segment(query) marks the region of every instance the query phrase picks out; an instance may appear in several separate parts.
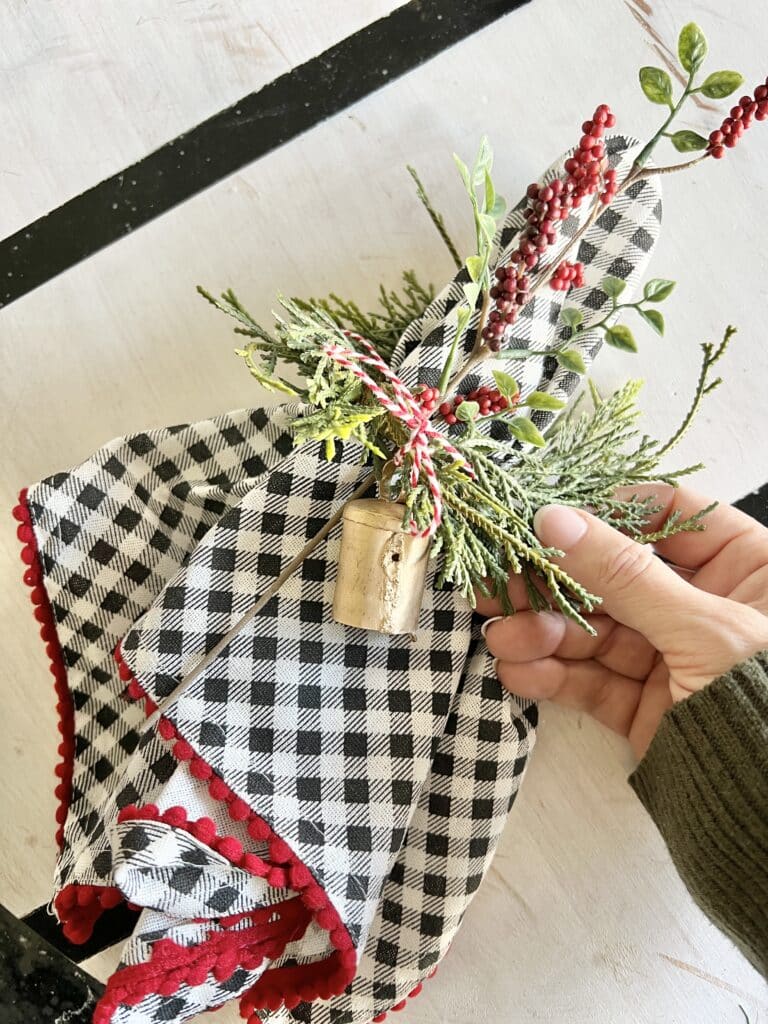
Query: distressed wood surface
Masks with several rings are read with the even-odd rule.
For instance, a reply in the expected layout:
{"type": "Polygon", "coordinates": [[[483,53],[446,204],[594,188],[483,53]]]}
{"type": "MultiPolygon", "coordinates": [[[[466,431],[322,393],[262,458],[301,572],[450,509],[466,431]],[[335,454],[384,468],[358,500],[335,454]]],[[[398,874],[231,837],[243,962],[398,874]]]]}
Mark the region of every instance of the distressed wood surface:
{"type": "MultiPolygon", "coordinates": [[[[703,2],[536,0],[524,8],[110,247],[2,311],[0,417],[4,439],[1,507],[11,507],[19,486],[77,462],[110,437],[265,401],[237,361],[226,323],[194,295],[196,282],[214,289],[233,283],[256,314],[267,318],[277,290],[306,296],[336,289],[372,301],[380,279],[393,286],[402,267],[416,267],[438,285],[451,274],[451,262],[415,200],[403,166],[414,163],[456,237],[469,245],[469,217],[449,154],[470,155],[483,131],[495,143],[497,185],[512,200],[578,133],[579,125],[599,101],[611,102],[622,129],[646,136],[660,120],[634,82],[638,65],[670,61],[678,26],[693,17],[711,36],[710,68],[737,66],[752,85],[767,73],[768,21],[762,0],[716,7],[703,2]]],[[[657,834],[625,782],[631,763],[625,745],[583,717],[544,707],[537,749],[495,863],[445,964],[402,1019],[428,1024],[626,1021],[636,1024],[742,1024],[741,1003],[753,1022],[768,1015],[768,994],[762,981],[695,907],[679,881],[657,834]]],[[[394,6],[386,2],[139,2],[128,4],[12,0],[0,9],[1,112],[5,133],[0,169],[0,231],[8,233],[394,6]]],[[[698,342],[718,337],[728,321],[741,328],[723,370],[726,379],[679,450],[677,462],[706,461],[697,486],[722,500],[733,500],[765,481],[768,263],[764,238],[768,214],[768,126],[757,125],[728,159],[665,182],[665,226],[650,271],[681,282],[665,307],[667,339],[639,330],[640,355],[603,353],[595,377],[605,388],[635,374],[649,381],[642,402],[654,433],[671,429],[695,381],[698,342]]],[[[7,516],[0,527],[0,588],[5,726],[0,754],[3,828],[0,832],[0,900],[18,915],[48,900],[54,853],[52,775],[56,737],[50,677],[23,587],[13,526],[7,516]]],[[[709,129],[720,116],[704,108],[692,110],[685,126],[709,129]]],[[[102,979],[117,962],[112,950],[84,965],[102,979]]],[[[231,1007],[218,1019],[237,1020],[231,1007]]]]}

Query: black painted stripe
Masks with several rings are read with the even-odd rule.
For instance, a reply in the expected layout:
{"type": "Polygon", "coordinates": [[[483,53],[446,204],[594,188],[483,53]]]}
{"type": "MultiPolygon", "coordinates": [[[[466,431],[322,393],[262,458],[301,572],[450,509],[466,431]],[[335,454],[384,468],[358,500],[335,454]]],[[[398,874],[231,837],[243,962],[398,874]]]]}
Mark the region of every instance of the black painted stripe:
{"type": "Polygon", "coordinates": [[[58,921],[45,905],[32,911],[21,919],[26,925],[43,938],[46,942],[69,960],[79,963],[129,937],[134,929],[138,914],[124,904],[104,912],[96,921],[92,935],[85,943],[77,945],[69,942],[64,936],[58,921]]]}
{"type": "Polygon", "coordinates": [[[745,512],[766,526],[768,526],[768,482],[760,488],[738,500],[734,504],[736,507],[745,512]]]}
{"type": "Polygon", "coordinates": [[[0,1020],[5,1024],[55,1024],[66,1021],[70,1024],[90,1024],[95,1003],[103,992],[104,986],[75,965],[25,924],[0,905],[0,1020]]]}
{"type": "Polygon", "coordinates": [[[0,306],[6,305],[156,217],[369,94],[529,0],[414,0],[198,125],[131,166],[67,202],[60,207],[0,242],[0,306]]]}

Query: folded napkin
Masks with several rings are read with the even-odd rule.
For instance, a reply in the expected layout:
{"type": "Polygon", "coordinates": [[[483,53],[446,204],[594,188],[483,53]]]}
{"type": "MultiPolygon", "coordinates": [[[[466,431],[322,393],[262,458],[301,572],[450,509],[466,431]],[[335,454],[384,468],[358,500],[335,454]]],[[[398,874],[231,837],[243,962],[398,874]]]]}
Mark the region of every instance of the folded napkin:
{"type": "MultiPolygon", "coordinates": [[[[54,674],[61,715],[59,840],[55,908],[69,939],[84,942],[102,910],[125,900],[141,913],[95,1014],[97,1024],[182,1020],[238,997],[246,1019],[334,1024],[364,1024],[402,1006],[443,958],[492,857],[533,746],[536,707],[502,692],[472,611],[454,592],[435,589],[432,569],[416,636],[388,636],[340,625],[330,616],[340,536],[336,530],[219,651],[220,643],[294,557],[360,485],[366,474],[358,444],[346,443],[329,463],[314,442],[295,447],[289,427],[299,408],[238,411],[194,424],[137,434],[108,443],[83,464],[28,488],[17,510],[29,584],[54,674]]],[[[569,295],[590,325],[603,317],[608,297],[596,286],[606,273],[637,285],[658,233],[661,199],[655,182],[640,181],[600,215],[580,243],[578,257],[586,266],[586,285],[569,295]]],[[[392,361],[407,384],[436,385],[450,337],[448,318],[468,277],[461,271],[405,333],[392,361]]],[[[515,347],[548,347],[564,335],[558,315],[564,294],[546,288],[529,303],[515,326],[515,347]]],[[[567,398],[580,379],[548,357],[503,366],[521,381],[523,395],[537,389],[567,398]]],[[[496,254],[502,261],[524,222],[519,203],[498,233],[496,254]]],[[[617,136],[607,141],[611,164],[627,169],[635,143],[617,136]]],[[[585,331],[573,340],[588,365],[601,345],[601,333],[585,331]]],[[[463,384],[467,390],[494,381],[486,365],[463,384]]],[[[554,414],[537,411],[534,421],[543,429],[554,414]]],[[[576,215],[564,224],[566,239],[580,224],[576,215]]]]}

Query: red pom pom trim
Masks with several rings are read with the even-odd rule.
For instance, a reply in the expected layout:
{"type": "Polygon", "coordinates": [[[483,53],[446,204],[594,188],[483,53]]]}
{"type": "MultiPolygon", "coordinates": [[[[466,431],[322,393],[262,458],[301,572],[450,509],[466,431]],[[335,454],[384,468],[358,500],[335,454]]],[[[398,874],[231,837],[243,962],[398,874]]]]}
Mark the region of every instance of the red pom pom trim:
{"type": "Polygon", "coordinates": [[[277,906],[264,907],[229,919],[232,923],[250,922],[245,928],[210,932],[202,943],[191,946],[183,946],[170,939],[159,940],[153,945],[149,961],[119,969],[109,980],[102,998],[94,1011],[93,1024],[107,1024],[120,1004],[135,1005],[149,995],[171,996],[182,984],[199,985],[211,974],[219,981],[226,981],[241,965],[253,970],[266,959],[278,959],[289,942],[301,937],[310,921],[310,916],[298,896],[277,906]]]}
{"type": "MultiPolygon", "coordinates": [[[[334,950],[325,960],[309,964],[269,968],[243,998],[248,1010],[240,1012],[250,1017],[258,1010],[295,1006],[299,1002],[341,994],[355,975],[357,960],[354,944],[339,915],[309,869],[261,816],[252,811],[193,749],[168,718],[160,717],[157,731],[171,746],[171,752],[196,778],[206,780],[211,798],[225,804],[232,820],[243,823],[252,839],[267,843],[269,860],[247,851],[235,836],[220,836],[212,819],[187,820],[182,808],[175,807],[161,813],[155,805],[122,808],[117,820],[140,818],[162,821],[187,831],[244,870],[267,879],[268,884],[281,888],[290,885],[297,896],[280,904],[218,922],[222,925],[249,917],[254,926],[228,933],[213,932],[204,942],[192,947],[180,947],[166,939],[154,944],[149,962],[121,969],[112,976],[94,1014],[94,1024],[107,1024],[120,1002],[158,992],[174,983],[199,984],[205,969],[226,980],[240,965],[252,970],[265,959],[278,959],[288,942],[299,939],[312,919],[328,931],[334,950]],[[278,921],[269,920],[278,913],[278,921]]],[[[151,716],[158,707],[131,672],[118,647],[114,652],[121,676],[128,683],[126,694],[134,700],[143,700],[146,713],[151,716]]]]}
{"type": "MultiPolygon", "coordinates": [[[[372,1024],[380,1024],[388,1018],[389,1013],[393,1012],[399,1012],[406,1008],[408,1004],[408,1000],[417,997],[423,990],[423,982],[419,982],[408,994],[406,998],[393,1005],[389,1011],[383,1012],[372,1018],[372,1024]]],[[[261,1024],[259,1017],[252,1017],[246,1024],[261,1024]]],[[[427,975],[427,979],[433,978],[437,972],[437,966],[427,975]]]]}
{"type": "Polygon", "coordinates": [[[54,898],[54,907],[65,937],[74,944],[83,944],[91,937],[95,923],[104,911],[114,908],[123,901],[123,895],[117,887],[73,884],[63,887],[54,898]]]}
{"type": "Polygon", "coordinates": [[[30,598],[33,605],[35,618],[41,625],[40,631],[50,663],[49,667],[54,679],[58,728],[61,738],[58,748],[59,761],[55,768],[55,774],[59,780],[54,790],[57,801],[57,808],[55,813],[57,845],[61,848],[63,843],[64,824],[69,807],[71,796],[74,755],[74,708],[67,682],[66,669],[60,643],[57,636],[55,619],[44,585],[42,568],[28,500],[28,493],[26,488],[20,492],[19,503],[13,510],[13,516],[18,522],[17,535],[22,545],[21,559],[26,568],[23,575],[24,582],[30,589],[30,598]]]}

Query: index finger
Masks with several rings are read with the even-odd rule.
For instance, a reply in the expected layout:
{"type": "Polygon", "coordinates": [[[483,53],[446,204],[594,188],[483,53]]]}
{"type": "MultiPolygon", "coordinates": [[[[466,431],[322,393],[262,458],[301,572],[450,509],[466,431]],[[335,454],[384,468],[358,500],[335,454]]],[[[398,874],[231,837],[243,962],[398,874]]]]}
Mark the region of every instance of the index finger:
{"type": "MultiPolygon", "coordinates": [[[[664,558],[678,566],[693,570],[698,569],[712,560],[731,542],[746,534],[766,530],[748,515],[726,504],[721,504],[703,518],[704,529],[696,532],[683,532],[654,544],[655,550],[664,558]]],[[[681,520],[689,518],[711,504],[712,500],[686,487],[674,488],[666,484],[652,484],[618,489],[616,496],[625,500],[633,495],[640,497],[656,496],[661,509],[652,516],[644,532],[654,532],[662,528],[672,514],[678,513],[681,520]]]]}

